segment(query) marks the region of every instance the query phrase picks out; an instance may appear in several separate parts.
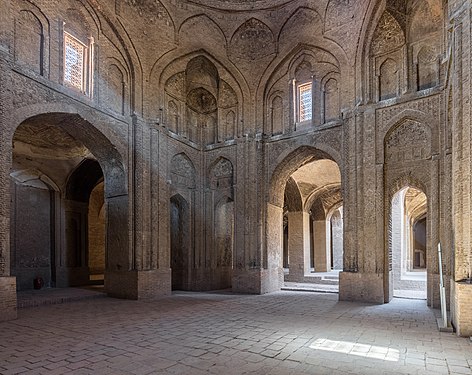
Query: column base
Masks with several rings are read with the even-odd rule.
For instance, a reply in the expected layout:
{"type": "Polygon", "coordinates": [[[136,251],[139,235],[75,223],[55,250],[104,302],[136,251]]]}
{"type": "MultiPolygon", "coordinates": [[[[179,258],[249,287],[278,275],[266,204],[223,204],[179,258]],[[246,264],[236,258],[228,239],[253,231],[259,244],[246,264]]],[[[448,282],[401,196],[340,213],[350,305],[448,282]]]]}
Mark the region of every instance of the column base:
{"type": "Polygon", "coordinates": [[[472,300],[472,284],[465,282],[456,282],[452,279],[450,284],[451,288],[451,321],[456,331],[457,335],[465,337],[469,337],[472,336],[472,316],[471,312],[472,300]]]}
{"type": "Polygon", "coordinates": [[[378,274],[346,272],[340,272],[339,277],[339,300],[342,301],[369,302],[367,303],[384,304],[384,279],[383,274],[378,274]]]}
{"type": "Polygon", "coordinates": [[[273,268],[271,269],[262,269],[240,270],[233,270],[232,287],[232,291],[237,293],[258,294],[263,294],[280,291],[284,281],[284,275],[283,268],[273,268]]]}
{"type": "MultiPolygon", "coordinates": [[[[428,273],[427,278],[427,305],[433,308],[437,309],[441,309],[440,290],[440,275],[436,274],[428,273]]],[[[447,292],[452,290],[450,283],[455,282],[448,277],[449,276],[444,275],[444,285],[446,293],[446,305],[449,310],[451,305],[450,295],[451,294],[447,292]]]]}
{"type": "Polygon", "coordinates": [[[226,289],[231,288],[232,276],[232,267],[226,267],[212,268],[206,267],[208,268],[200,268],[190,269],[188,272],[189,276],[187,282],[186,281],[187,286],[184,290],[197,291],[206,291],[226,289]]]}
{"type": "Polygon", "coordinates": [[[0,277],[0,321],[4,321],[13,320],[17,318],[17,302],[16,281],[16,277],[0,277]]]}
{"type": "Polygon", "coordinates": [[[151,299],[169,295],[171,294],[171,269],[157,269],[159,270],[139,271],[115,272],[105,272],[105,289],[108,295],[111,297],[127,299],[151,299]]]}

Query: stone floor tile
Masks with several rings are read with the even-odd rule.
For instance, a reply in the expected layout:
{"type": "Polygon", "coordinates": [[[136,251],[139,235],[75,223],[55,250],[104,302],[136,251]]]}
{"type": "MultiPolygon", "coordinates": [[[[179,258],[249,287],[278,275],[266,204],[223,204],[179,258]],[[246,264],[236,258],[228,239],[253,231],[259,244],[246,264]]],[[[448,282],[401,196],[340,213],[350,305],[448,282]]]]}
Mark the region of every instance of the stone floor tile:
{"type": "Polygon", "coordinates": [[[215,293],[179,293],[153,302],[127,301],[104,298],[20,310],[18,320],[0,323],[0,373],[14,373],[26,368],[28,374],[54,373],[131,375],[136,374],[183,374],[187,375],[212,374],[238,375],[245,374],[440,374],[444,373],[471,374],[472,346],[470,340],[437,331],[434,311],[428,308],[424,301],[394,299],[390,304],[380,305],[338,302],[336,295],[297,292],[280,292],[262,296],[226,295],[215,293]]]}
{"type": "Polygon", "coordinates": [[[472,374],[472,371],[470,367],[453,366],[449,366],[450,373],[453,374],[463,374],[468,375],[472,374]]]}

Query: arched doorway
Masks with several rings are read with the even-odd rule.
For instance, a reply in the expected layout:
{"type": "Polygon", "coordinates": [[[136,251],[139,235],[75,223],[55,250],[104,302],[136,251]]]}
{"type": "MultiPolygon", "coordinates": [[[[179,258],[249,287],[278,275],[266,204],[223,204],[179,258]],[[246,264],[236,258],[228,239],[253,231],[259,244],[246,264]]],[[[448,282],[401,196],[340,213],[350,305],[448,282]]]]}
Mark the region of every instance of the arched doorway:
{"type": "MultiPolygon", "coordinates": [[[[271,200],[273,204],[269,206],[268,227],[270,235],[273,226],[277,225],[277,232],[272,233],[272,237],[268,237],[269,261],[271,252],[279,254],[276,258],[279,263],[285,270],[285,281],[303,283],[324,283],[324,276],[317,273],[326,273],[332,271],[331,261],[332,256],[330,228],[328,214],[334,207],[338,208],[342,204],[341,187],[341,174],[337,163],[327,154],[311,147],[301,147],[288,156],[275,170],[272,180],[272,193],[271,200]],[[276,203],[279,208],[274,207],[276,203]]],[[[328,284],[337,283],[336,278],[330,280],[328,284]]]]}
{"type": "Polygon", "coordinates": [[[427,214],[427,199],[425,193],[417,188],[406,186],[398,191],[392,198],[391,205],[389,232],[389,244],[392,262],[393,296],[398,297],[426,299],[427,283],[427,273],[428,237],[426,228],[427,214]]]}
{"type": "Polygon", "coordinates": [[[104,282],[105,264],[105,239],[104,194],[103,173],[99,164],[96,160],[88,158],[82,161],[69,175],[66,182],[65,197],[63,204],[64,209],[65,243],[64,263],[70,268],[75,268],[75,271],[69,270],[62,276],[67,279],[62,281],[60,285],[79,285],[104,282]]]}
{"type": "Polygon", "coordinates": [[[128,201],[125,174],[121,156],[108,139],[93,125],[76,114],[48,113],[27,118],[17,127],[12,139],[11,196],[12,196],[10,233],[11,239],[11,274],[17,277],[19,290],[32,289],[34,278],[41,277],[47,287],[63,287],[91,284],[91,272],[103,279],[105,274],[111,276],[111,282],[107,282],[106,289],[109,294],[126,297],[116,281],[118,273],[129,270],[131,266],[128,245],[128,201]]]}

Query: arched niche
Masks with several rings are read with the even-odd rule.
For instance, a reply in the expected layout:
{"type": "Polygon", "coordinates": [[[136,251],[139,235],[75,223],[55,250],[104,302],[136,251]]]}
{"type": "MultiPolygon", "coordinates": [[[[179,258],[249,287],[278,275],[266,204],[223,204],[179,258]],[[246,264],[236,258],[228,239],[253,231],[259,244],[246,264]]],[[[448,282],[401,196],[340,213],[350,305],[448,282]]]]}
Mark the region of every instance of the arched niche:
{"type": "Polygon", "coordinates": [[[214,289],[223,289],[232,287],[233,262],[235,247],[235,226],[234,179],[234,171],[232,162],[228,159],[224,157],[218,157],[210,166],[208,173],[208,183],[209,189],[207,193],[207,207],[208,217],[211,218],[212,226],[211,234],[207,238],[207,244],[209,257],[206,260],[208,280],[207,287],[214,289]]]}
{"type": "Polygon", "coordinates": [[[172,290],[188,290],[190,283],[189,276],[190,278],[189,269],[192,265],[191,258],[191,232],[189,229],[191,225],[190,218],[190,210],[189,203],[179,193],[170,197],[170,244],[172,279],[172,290]]]}
{"type": "Polygon", "coordinates": [[[14,50],[15,62],[28,68],[37,74],[44,75],[44,40],[45,36],[44,31],[44,27],[41,21],[32,10],[22,10],[15,16],[14,50]]]}
{"type": "Polygon", "coordinates": [[[405,71],[403,61],[405,54],[405,47],[406,39],[404,30],[396,18],[386,9],[379,20],[372,37],[369,49],[370,59],[372,87],[373,91],[371,96],[378,101],[389,99],[396,97],[405,90],[406,82],[404,79],[405,71]]]}
{"type": "Polygon", "coordinates": [[[444,47],[442,46],[443,36],[442,32],[444,25],[444,3],[440,0],[427,0],[417,3],[410,13],[408,37],[411,53],[409,57],[409,64],[411,67],[411,74],[413,82],[411,84],[412,89],[419,91],[435,87],[440,84],[440,69],[441,65],[440,61],[444,47]]]}
{"type": "Polygon", "coordinates": [[[214,144],[234,139],[239,131],[238,126],[239,103],[237,95],[232,86],[226,81],[222,79],[216,66],[210,59],[203,55],[198,55],[186,61],[185,70],[173,74],[166,80],[164,90],[165,111],[164,116],[165,126],[172,132],[188,140],[194,145],[200,148],[205,148],[214,144]]]}
{"type": "Polygon", "coordinates": [[[431,131],[430,127],[420,122],[407,118],[392,127],[385,136],[384,145],[384,153],[385,163],[391,165],[399,165],[410,162],[429,159],[432,151],[431,138],[431,131]]]}
{"type": "Polygon", "coordinates": [[[266,77],[264,95],[265,117],[264,131],[267,135],[274,136],[285,134],[301,129],[308,129],[324,123],[326,110],[328,110],[329,117],[339,117],[339,110],[333,109],[340,106],[340,93],[333,93],[331,83],[328,87],[328,93],[326,97],[326,83],[329,78],[338,78],[340,74],[340,62],[332,53],[325,49],[309,45],[302,45],[294,49],[286,58],[273,68],[271,76],[266,77]],[[338,112],[336,115],[330,113],[338,112]]]}
{"type": "Polygon", "coordinates": [[[188,189],[195,189],[196,185],[196,173],[195,168],[192,162],[189,158],[185,153],[180,153],[173,156],[171,160],[170,167],[170,178],[173,186],[177,189],[181,188],[188,189]]]}

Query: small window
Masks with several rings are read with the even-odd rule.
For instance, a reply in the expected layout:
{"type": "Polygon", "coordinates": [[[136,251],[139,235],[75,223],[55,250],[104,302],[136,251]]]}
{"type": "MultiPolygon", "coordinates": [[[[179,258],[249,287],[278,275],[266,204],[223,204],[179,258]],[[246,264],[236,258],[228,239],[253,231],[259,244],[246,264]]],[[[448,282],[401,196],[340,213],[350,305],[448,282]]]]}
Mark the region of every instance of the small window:
{"type": "Polygon", "coordinates": [[[299,117],[299,122],[307,121],[312,119],[312,83],[307,83],[299,86],[298,85],[299,117]]]}
{"type": "Polygon", "coordinates": [[[64,83],[69,85],[83,92],[86,92],[86,78],[87,56],[87,46],[66,32],[64,34],[64,83]]]}

